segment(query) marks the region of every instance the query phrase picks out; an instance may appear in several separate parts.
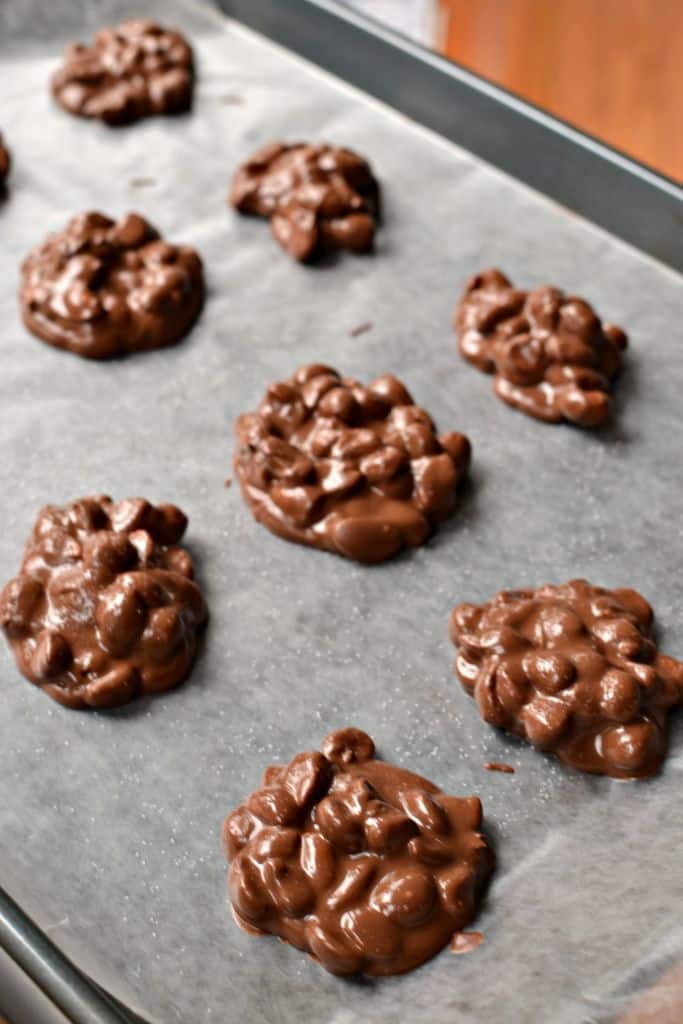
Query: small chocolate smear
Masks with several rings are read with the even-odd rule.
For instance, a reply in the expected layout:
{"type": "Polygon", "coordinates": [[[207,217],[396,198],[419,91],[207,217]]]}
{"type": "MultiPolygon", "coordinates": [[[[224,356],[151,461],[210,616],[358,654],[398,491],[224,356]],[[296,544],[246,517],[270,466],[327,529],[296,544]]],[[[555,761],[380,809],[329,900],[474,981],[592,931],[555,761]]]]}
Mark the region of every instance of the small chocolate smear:
{"type": "Polygon", "coordinates": [[[115,503],[105,495],[80,499],[62,507],[48,506],[41,511],[25,549],[20,573],[0,592],[0,621],[22,675],[61,703],[75,709],[115,707],[140,696],[166,690],[181,683],[189,674],[208,612],[199,588],[193,581],[192,557],[179,544],[188,523],[184,514],[174,505],[153,505],[140,497],[115,503]]]}
{"type": "Polygon", "coordinates": [[[508,764],[499,762],[487,762],[484,766],[487,771],[509,774],[514,774],[515,771],[514,767],[508,764]]]}
{"type": "Polygon", "coordinates": [[[298,261],[313,261],[328,250],[343,249],[357,253],[369,252],[374,246],[375,225],[379,211],[379,187],[367,162],[351,150],[325,145],[273,143],[255,152],[234,174],[228,202],[240,212],[270,219],[272,233],[281,246],[298,261]]]}
{"type": "Polygon", "coordinates": [[[224,481],[224,486],[229,489],[232,485],[233,481],[232,477],[227,476],[224,481]]]}
{"type": "Polygon", "coordinates": [[[173,345],[186,335],[199,315],[205,298],[202,262],[194,248],[173,245],[161,239],[156,229],[137,213],[130,213],[117,222],[95,211],[75,216],[62,232],[53,235],[29,254],[22,266],[20,301],[24,324],[33,334],[50,344],[88,358],[101,359],[173,345]]]}
{"type": "Polygon", "coordinates": [[[450,948],[452,953],[458,955],[470,953],[484,942],[484,935],[480,932],[459,932],[454,935],[452,939],[450,948]]]}
{"type": "Polygon", "coordinates": [[[494,374],[494,391],[506,403],[540,420],[555,423],[565,420],[584,427],[600,426],[609,416],[611,381],[621,366],[622,354],[627,345],[627,335],[618,327],[602,323],[591,306],[583,299],[567,295],[558,288],[545,286],[529,291],[517,290],[499,270],[488,270],[474,276],[469,282],[455,313],[455,325],[459,340],[459,349],[464,358],[485,372],[494,374]]]}
{"type": "Polygon", "coordinates": [[[394,975],[411,970],[435,955],[474,918],[484,885],[493,870],[493,854],[481,830],[482,810],[478,797],[448,797],[423,777],[374,759],[374,742],[361,730],[348,728],[328,735],[320,751],[301,752],[286,766],[273,766],[265,771],[262,788],[251,794],[225,821],[222,838],[230,867],[228,884],[234,917],[250,934],[270,933],[307,952],[332,974],[394,975]]]}
{"type": "Polygon", "coordinates": [[[238,94],[227,94],[220,97],[220,101],[222,104],[235,106],[244,105],[245,101],[244,97],[238,94]]]}
{"type": "Polygon", "coordinates": [[[151,177],[137,177],[132,179],[131,179],[129,183],[130,187],[137,188],[151,187],[157,183],[155,178],[151,177]]]}
{"type": "Polygon", "coordinates": [[[11,160],[9,152],[4,143],[2,135],[0,133],[0,197],[4,194],[11,166],[11,160]]]}
{"type": "Polygon", "coordinates": [[[193,57],[191,47],[180,33],[145,19],[130,19],[114,27],[104,28],[95,35],[92,45],[73,43],[67,48],[64,63],[52,78],[52,92],[58,103],[68,112],[81,117],[100,119],[110,125],[123,125],[154,115],[178,114],[191,107],[194,82],[193,57]]]}
{"type": "Polygon", "coordinates": [[[351,329],[349,333],[351,337],[356,337],[372,329],[373,325],[370,321],[359,324],[355,327],[351,329]]]}
{"type": "Polygon", "coordinates": [[[628,779],[649,776],[658,771],[666,751],[668,711],[683,700],[683,664],[659,652],[652,639],[653,611],[645,599],[633,589],[609,590],[575,579],[562,585],[501,592],[484,605],[461,604],[453,610],[450,620],[450,637],[460,650],[454,666],[465,690],[475,698],[480,713],[486,722],[505,729],[581,771],[628,779]]]}
{"type": "Polygon", "coordinates": [[[404,548],[423,545],[437,525],[453,511],[457,487],[467,472],[470,458],[469,440],[461,433],[438,434],[428,413],[416,405],[402,382],[388,374],[365,386],[327,366],[314,364],[300,368],[291,379],[270,385],[257,411],[237,418],[234,466],[244,497],[255,518],[282,538],[334,552],[366,564],[386,561],[404,548]]]}

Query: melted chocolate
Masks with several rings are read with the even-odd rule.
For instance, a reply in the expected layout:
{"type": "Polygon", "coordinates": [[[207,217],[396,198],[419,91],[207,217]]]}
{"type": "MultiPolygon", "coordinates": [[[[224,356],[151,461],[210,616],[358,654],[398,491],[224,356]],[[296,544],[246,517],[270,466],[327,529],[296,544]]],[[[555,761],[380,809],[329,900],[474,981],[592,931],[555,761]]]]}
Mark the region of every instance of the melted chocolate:
{"type": "Polygon", "coordinates": [[[373,328],[373,323],[369,321],[359,324],[354,327],[348,332],[351,337],[357,337],[369,331],[373,328]]]}
{"type": "Polygon", "coordinates": [[[272,933],[311,955],[334,974],[391,975],[411,970],[436,954],[473,919],[481,891],[493,867],[493,856],[481,831],[480,799],[447,796],[422,777],[374,759],[374,744],[368,735],[352,728],[329,734],[319,751],[300,753],[286,766],[268,768],[261,787],[225,820],[224,843],[230,863],[229,891],[236,920],[251,934],[272,933]]]}
{"type": "Polygon", "coordinates": [[[97,33],[91,46],[80,43],[71,44],[67,50],[64,64],[52,77],[52,92],[59,104],[70,113],[83,117],[100,119],[110,125],[128,124],[151,115],[180,113],[191,107],[194,79],[192,51],[186,40],[176,31],[165,29],[153,21],[142,19],[130,19],[113,28],[106,28],[97,33]]]}
{"type": "Polygon", "coordinates": [[[194,249],[163,242],[155,228],[139,215],[131,212],[118,222],[92,211],[73,218],[62,232],[49,236],[46,242],[31,252],[22,265],[20,300],[24,323],[33,334],[52,345],[94,360],[173,345],[186,335],[200,313],[204,301],[203,264],[194,249]]]}
{"type": "Polygon", "coordinates": [[[2,135],[0,133],[0,195],[1,197],[6,189],[6,184],[11,165],[11,160],[9,152],[5,146],[2,135]]]}
{"type": "Polygon", "coordinates": [[[522,737],[579,770],[622,778],[639,778],[656,773],[666,752],[667,711],[683,699],[683,664],[659,652],[651,637],[653,613],[645,598],[631,589],[606,590],[579,579],[562,585],[502,592],[484,605],[461,604],[453,610],[450,621],[450,635],[459,650],[455,668],[466,691],[474,697],[483,720],[522,737]]]}
{"type": "Polygon", "coordinates": [[[257,151],[234,175],[229,196],[229,203],[241,212],[270,219],[272,233],[281,246],[298,261],[309,261],[332,249],[345,249],[359,254],[373,249],[375,228],[379,205],[379,188],[368,163],[352,151],[327,145],[273,143],[257,151]]]}
{"type": "Polygon", "coordinates": [[[627,344],[627,337],[620,328],[602,323],[591,306],[584,299],[568,296],[557,288],[545,286],[529,292],[514,288],[499,270],[487,270],[471,278],[456,310],[455,321],[461,355],[484,372],[494,374],[494,390],[501,399],[531,416],[547,422],[569,421],[584,427],[599,426],[609,417],[609,384],[621,365],[621,354],[627,344]]]}
{"type": "Polygon", "coordinates": [[[154,506],[143,499],[128,499],[115,504],[108,497],[98,496],[75,501],[66,507],[48,506],[40,513],[26,547],[20,574],[8,583],[0,595],[0,621],[22,674],[62,704],[77,709],[111,707],[126,703],[138,696],[166,690],[184,681],[190,670],[208,613],[200,591],[193,579],[193,564],[188,552],[177,546],[188,524],[185,515],[173,505],[154,506]]]}
{"type": "Polygon", "coordinates": [[[416,406],[404,386],[394,376],[382,376],[366,387],[326,366],[312,365],[299,369],[289,381],[271,384],[257,412],[240,415],[236,425],[235,471],[255,518],[285,539],[325,549],[365,563],[384,562],[404,548],[423,544],[437,524],[452,512],[457,486],[467,471],[471,450],[467,437],[456,432],[438,436],[428,413],[416,406]]]}

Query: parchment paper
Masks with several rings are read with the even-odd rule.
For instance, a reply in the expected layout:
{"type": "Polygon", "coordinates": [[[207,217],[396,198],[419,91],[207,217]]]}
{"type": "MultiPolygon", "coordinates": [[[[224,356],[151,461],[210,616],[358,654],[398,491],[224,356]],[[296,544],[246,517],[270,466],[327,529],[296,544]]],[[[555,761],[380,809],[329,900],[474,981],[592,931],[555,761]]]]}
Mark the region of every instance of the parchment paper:
{"type": "Polygon", "coordinates": [[[683,657],[681,572],[682,298],[679,279],[669,271],[400,117],[189,0],[143,5],[189,32],[199,55],[199,87],[193,114],[115,131],[62,114],[51,102],[46,82],[66,37],[82,36],[132,10],[127,4],[4,0],[0,6],[1,126],[15,157],[10,198],[0,210],[0,425],[2,480],[1,579],[15,574],[25,539],[40,506],[99,491],[177,502],[190,516],[188,539],[213,614],[204,652],[189,683],[176,692],[109,714],[83,714],[61,709],[20,677],[4,644],[0,653],[0,878],[59,945],[120,998],[158,1022],[500,1022],[610,1022],[683,956],[681,828],[682,715],[675,716],[669,759],[660,778],[631,785],[575,773],[486,726],[454,677],[445,623],[454,602],[484,600],[501,588],[584,576],[608,586],[635,586],[655,603],[663,650],[683,657]],[[223,816],[259,783],[263,766],[315,746],[329,730],[352,722],[373,734],[384,756],[416,770],[454,794],[480,793],[499,859],[495,879],[479,920],[487,942],[468,957],[443,953],[409,976],[369,984],[335,979],[291,947],[238,931],[228,912],[219,832],[223,816]],[[235,486],[227,490],[234,416],[256,405],[266,385],[314,359],[366,380],[388,370],[400,375],[442,428],[465,430],[474,444],[474,480],[455,517],[431,545],[382,568],[368,568],[283,542],[252,521],[235,486]],[[194,244],[205,258],[210,292],[205,314],[187,341],[174,349],[97,366],[39,344],[20,326],[16,298],[19,261],[31,247],[85,208],[144,212],[170,239],[194,244]],[[536,423],[493,399],[489,380],[455,356],[451,310],[469,273],[498,264],[523,286],[549,281],[588,297],[605,317],[626,327],[632,342],[611,428],[594,433],[536,423]],[[349,144],[370,158],[384,184],[385,219],[374,258],[345,257],[318,270],[296,266],[277,249],[264,222],[240,219],[224,205],[230,173],[254,147],[281,136],[349,144]],[[515,776],[484,771],[490,758],[514,764],[515,776]],[[350,329],[368,320],[373,329],[353,338],[350,329]]]}

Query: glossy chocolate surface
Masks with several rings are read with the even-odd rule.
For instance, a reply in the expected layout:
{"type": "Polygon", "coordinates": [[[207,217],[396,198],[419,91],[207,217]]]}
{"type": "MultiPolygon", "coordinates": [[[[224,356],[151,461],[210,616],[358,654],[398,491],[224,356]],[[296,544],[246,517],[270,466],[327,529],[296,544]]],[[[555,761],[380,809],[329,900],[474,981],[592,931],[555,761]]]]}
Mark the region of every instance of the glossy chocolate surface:
{"type": "Polygon", "coordinates": [[[201,593],[193,578],[192,557],[178,544],[188,524],[185,516],[175,505],[153,505],[141,498],[113,502],[106,495],[81,499],[63,507],[47,506],[39,515],[25,549],[21,571],[0,593],[0,622],[22,674],[62,704],[78,709],[111,707],[124,704],[141,695],[167,690],[183,681],[190,671],[208,613],[201,593]]]}
{"type": "Polygon", "coordinates": [[[322,750],[298,754],[288,765],[267,768],[262,786],[225,820],[223,841],[230,863],[229,892],[236,921],[252,933],[272,933],[310,954],[334,974],[392,975],[411,970],[432,957],[473,919],[483,886],[493,868],[493,855],[480,831],[482,812],[478,797],[449,797],[422,777],[374,759],[374,743],[364,732],[349,728],[331,734],[323,741],[322,750]]]}
{"type": "Polygon", "coordinates": [[[653,612],[646,600],[632,589],[607,590],[580,579],[561,585],[502,592],[484,605],[461,604],[452,611],[449,634],[459,650],[455,668],[465,690],[474,697],[483,720],[514,733],[579,770],[622,778],[640,778],[656,773],[666,753],[668,711],[683,699],[683,664],[659,652],[652,639],[653,612]]]}
{"type": "Polygon", "coordinates": [[[241,212],[270,219],[272,233],[281,246],[294,258],[301,261],[314,260],[326,251],[340,248],[359,254],[373,249],[376,220],[379,212],[379,187],[368,164],[362,157],[347,149],[325,145],[273,143],[257,151],[234,174],[229,197],[230,204],[241,212]]]}
{"type": "Polygon", "coordinates": [[[6,184],[11,165],[11,160],[9,152],[4,143],[2,135],[0,133],[0,196],[2,196],[6,188],[6,184]]]}
{"type": "Polygon", "coordinates": [[[591,306],[583,299],[567,295],[557,288],[545,285],[530,292],[515,288],[499,270],[487,270],[470,279],[454,316],[460,353],[471,363],[485,372],[494,374],[494,391],[506,403],[540,420],[555,423],[565,420],[583,427],[599,427],[609,416],[611,381],[621,365],[621,355],[627,344],[626,335],[619,327],[602,323],[591,306]]]}
{"type": "Polygon", "coordinates": [[[389,559],[404,548],[421,545],[454,507],[456,490],[470,463],[470,441],[461,433],[437,434],[429,414],[415,404],[405,387],[393,375],[382,376],[366,387],[326,366],[314,364],[300,368],[290,380],[270,385],[257,411],[241,415],[237,420],[234,464],[244,497],[257,520],[285,539],[332,551],[363,563],[377,563],[389,559]]]}
{"type": "Polygon", "coordinates": [[[194,79],[192,50],[181,34],[145,19],[130,19],[116,26],[103,29],[96,34],[91,46],[76,42],[68,47],[63,65],[52,77],[52,92],[59,104],[70,113],[83,117],[100,119],[110,125],[127,124],[151,115],[180,113],[191,107],[194,79]]]}
{"type": "Polygon", "coordinates": [[[24,323],[33,334],[52,345],[95,360],[168,346],[182,340],[200,313],[204,299],[203,267],[197,252],[190,247],[173,245],[161,239],[156,229],[137,213],[129,213],[117,222],[95,211],[75,216],[62,232],[49,236],[45,242],[31,252],[22,265],[20,301],[24,323]]]}

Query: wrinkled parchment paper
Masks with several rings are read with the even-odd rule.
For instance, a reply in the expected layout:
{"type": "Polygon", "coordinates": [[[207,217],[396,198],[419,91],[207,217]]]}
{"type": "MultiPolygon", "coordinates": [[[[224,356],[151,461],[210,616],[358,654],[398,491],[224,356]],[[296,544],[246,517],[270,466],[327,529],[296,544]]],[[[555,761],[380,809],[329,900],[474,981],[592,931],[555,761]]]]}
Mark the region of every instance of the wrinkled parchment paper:
{"type": "Polygon", "coordinates": [[[114,130],[70,117],[52,105],[46,82],[67,37],[82,36],[132,10],[128,3],[6,0],[0,5],[1,126],[15,157],[9,200],[0,208],[0,459],[2,487],[1,579],[13,575],[38,507],[98,491],[176,502],[191,516],[188,539],[213,614],[204,652],[189,683],[176,692],[109,714],[78,714],[59,707],[25,682],[1,645],[0,868],[2,883],[62,948],[121,999],[161,1024],[212,1022],[408,1022],[412,1024],[613,1022],[683,957],[681,827],[682,715],[674,718],[669,761],[659,779],[633,784],[581,776],[486,726],[454,677],[445,623],[454,602],[484,600],[501,588],[585,576],[608,586],[635,586],[655,603],[663,649],[683,657],[681,564],[682,294],[676,275],[404,119],[190,0],[144,3],[145,10],[187,30],[198,53],[199,85],[193,114],[114,130]],[[428,776],[449,793],[481,795],[499,866],[478,925],[487,941],[468,957],[443,953],[409,976],[370,983],[336,980],[291,947],[243,934],[229,916],[219,832],[223,816],[259,783],[263,767],[315,746],[329,730],[352,722],[373,734],[383,755],[428,776]],[[429,546],[381,568],[365,568],[281,541],[253,522],[235,486],[227,490],[234,416],[255,406],[267,383],[315,359],[367,380],[387,370],[399,374],[442,429],[464,429],[474,444],[473,482],[455,517],[429,546]],[[21,327],[16,300],[19,261],[33,245],[85,208],[144,212],[171,240],[194,244],[204,256],[210,291],[205,313],[187,341],[171,350],[98,366],[40,344],[21,327]],[[552,281],[589,298],[605,317],[628,328],[631,345],[611,427],[597,434],[535,423],[492,398],[490,380],[456,357],[450,312],[468,274],[498,264],[522,286],[552,281]],[[239,218],[224,206],[230,174],[254,147],[278,137],[324,139],[352,146],[370,158],[384,184],[385,218],[374,258],[343,258],[318,269],[298,267],[277,249],[264,222],[239,218]],[[488,759],[512,763],[514,776],[484,771],[488,759]],[[369,320],[373,329],[352,337],[351,329],[369,320]]]}

